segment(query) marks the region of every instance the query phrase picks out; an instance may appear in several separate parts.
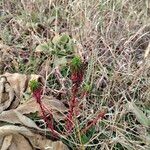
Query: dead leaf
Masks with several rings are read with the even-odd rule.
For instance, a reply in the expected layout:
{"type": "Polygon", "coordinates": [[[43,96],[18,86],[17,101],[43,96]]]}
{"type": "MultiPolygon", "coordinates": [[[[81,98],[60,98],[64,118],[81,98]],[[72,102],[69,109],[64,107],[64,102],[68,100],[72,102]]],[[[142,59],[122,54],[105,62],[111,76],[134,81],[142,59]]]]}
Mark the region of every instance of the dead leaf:
{"type": "Polygon", "coordinates": [[[10,84],[14,90],[16,94],[17,97],[20,98],[21,98],[25,90],[27,90],[28,86],[28,83],[32,80],[34,79],[38,81],[43,84],[44,82],[44,78],[43,80],[42,76],[33,74],[29,75],[22,74],[16,73],[10,74],[12,73],[6,73],[0,76],[4,76],[8,79],[7,80],[10,84]]]}
{"type": "Polygon", "coordinates": [[[1,76],[0,79],[0,113],[4,110],[8,108],[11,104],[13,101],[15,97],[15,95],[14,91],[8,82],[6,77],[5,76],[1,76]]]}
{"type": "Polygon", "coordinates": [[[1,134],[0,138],[4,140],[3,141],[2,145],[0,145],[1,149],[6,150],[6,145],[4,144],[7,144],[7,147],[9,143],[9,150],[22,150],[26,149],[28,150],[32,150],[32,147],[29,142],[25,137],[26,136],[33,136],[34,135],[30,132],[31,131],[23,127],[14,126],[10,125],[8,125],[0,127],[0,136],[1,134]],[[5,140],[7,140],[8,138],[9,142],[5,140]],[[22,135],[26,135],[24,136],[22,135]]]}
{"type": "Polygon", "coordinates": [[[11,134],[18,134],[16,133],[22,134],[26,136],[33,136],[34,134],[28,129],[24,127],[21,127],[13,125],[4,125],[6,126],[1,126],[0,129],[0,137],[3,136],[5,136],[11,134]]]}
{"type": "Polygon", "coordinates": [[[33,74],[29,75],[22,74],[16,73],[12,74],[10,73],[6,73],[2,75],[0,75],[0,107],[0,113],[4,110],[8,108],[9,107],[10,109],[15,108],[17,107],[22,99],[24,92],[26,91],[30,92],[30,90],[28,86],[29,82],[34,79],[38,81],[42,84],[44,84],[44,78],[42,76],[33,74]],[[2,90],[5,89],[5,91],[2,90]]]}
{"type": "MultiPolygon", "coordinates": [[[[29,90],[28,85],[30,81],[34,79],[39,81],[40,83],[44,83],[44,79],[41,76],[37,75],[27,75],[15,73],[14,74],[6,73],[0,76],[0,121],[16,124],[22,125],[24,126],[7,125],[1,126],[0,129],[0,149],[5,150],[5,149],[14,150],[25,150],[23,149],[31,150],[38,149],[43,150],[47,149],[58,150],[68,150],[67,146],[65,145],[60,141],[56,141],[54,142],[48,139],[41,135],[33,133],[31,130],[36,129],[36,131],[41,133],[43,134],[48,129],[42,129],[37,126],[34,121],[33,121],[25,115],[36,112],[40,112],[41,111],[39,105],[34,98],[29,98],[28,101],[27,101],[22,104],[20,103],[22,99],[23,93],[28,90],[29,90]],[[10,110],[6,110],[4,109],[11,109],[10,110]],[[12,109],[9,108],[14,108],[16,109],[12,109]]],[[[55,120],[58,121],[62,119],[64,119],[64,114],[67,110],[67,109],[62,102],[51,96],[43,96],[41,100],[46,112],[49,113],[49,110],[52,110],[53,115],[55,120]]]]}
{"type": "Polygon", "coordinates": [[[45,138],[44,136],[37,134],[36,134],[32,132],[28,129],[24,127],[20,127],[12,125],[6,125],[1,127],[0,128],[0,146],[1,150],[3,150],[7,149],[8,146],[9,148],[9,150],[32,150],[37,149],[44,150],[48,149],[57,150],[68,150],[67,146],[65,145],[60,141],[55,141],[55,142],[45,138]]]}
{"type": "Polygon", "coordinates": [[[3,143],[1,149],[2,150],[6,150],[10,147],[12,140],[12,135],[8,135],[4,137],[3,143]]]}
{"type": "Polygon", "coordinates": [[[44,150],[69,150],[66,145],[65,145],[60,141],[52,141],[48,139],[42,138],[44,137],[38,134],[34,134],[34,138],[30,137],[28,137],[33,146],[44,150]]]}
{"type": "MultiPolygon", "coordinates": [[[[15,124],[19,124],[23,125],[27,127],[34,128],[40,130],[41,130],[31,119],[25,116],[26,115],[32,113],[39,112],[39,116],[41,111],[41,110],[39,105],[34,98],[31,98],[30,100],[23,104],[19,105],[19,107],[14,110],[14,109],[9,110],[5,111],[3,111],[0,115],[0,121],[7,122],[15,124]]],[[[55,120],[56,121],[64,120],[65,118],[65,114],[63,113],[67,112],[67,109],[62,102],[58,100],[53,97],[44,96],[42,99],[42,101],[44,105],[47,109],[44,110],[48,113],[49,113],[48,110],[52,110],[52,113],[55,120]]]]}
{"type": "Polygon", "coordinates": [[[0,114],[0,121],[1,121],[14,124],[18,124],[23,125],[27,127],[32,128],[39,130],[43,131],[41,130],[43,129],[41,129],[36,125],[34,121],[33,121],[29,118],[24,115],[23,115],[17,111],[15,110],[7,110],[9,111],[5,111],[0,114]]]}
{"type": "Polygon", "coordinates": [[[33,148],[29,141],[25,138],[27,137],[24,137],[24,136],[20,134],[15,134],[17,135],[13,135],[12,143],[11,144],[9,148],[11,150],[26,150],[24,149],[29,150],[33,150],[33,148]]]}
{"type": "MultiPolygon", "coordinates": [[[[65,116],[64,113],[68,111],[68,110],[63,103],[52,96],[43,96],[42,100],[41,100],[43,104],[47,109],[44,109],[48,112],[46,113],[49,113],[48,110],[52,110],[52,114],[53,114],[55,120],[57,121],[64,120],[65,116]]],[[[27,107],[31,106],[30,105],[34,107],[34,111],[35,110],[35,106],[37,106],[38,110],[35,111],[39,111],[40,109],[39,105],[34,98],[31,98],[30,102],[31,100],[31,102],[29,106],[27,107]]]]}

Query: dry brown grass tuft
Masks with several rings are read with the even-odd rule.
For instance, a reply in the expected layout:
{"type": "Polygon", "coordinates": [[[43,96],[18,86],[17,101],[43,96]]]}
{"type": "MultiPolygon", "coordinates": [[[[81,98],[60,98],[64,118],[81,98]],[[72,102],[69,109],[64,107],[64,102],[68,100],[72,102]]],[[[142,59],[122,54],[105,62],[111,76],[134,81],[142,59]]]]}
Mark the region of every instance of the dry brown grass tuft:
{"type": "MultiPolygon", "coordinates": [[[[70,35],[77,43],[80,51],[88,62],[84,83],[89,84],[92,88],[88,96],[80,100],[86,107],[83,112],[84,117],[75,125],[79,128],[85,125],[85,122],[91,120],[97,112],[103,109],[107,109],[107,113],[104,119],[101,121],[84,136],[78,137],[76,129],[71,137],[65,138],[65,142],[71,149],[104,150],[148,150],[150,146],[150,73],[149,56],[150,28],[150,4],[149,0],[48,0],[2,0],[0,3],[0,37],[2,42],[17,51],[21,51],[21,54],[31,54],[25,59],[29,60],[27,64],[22,61],[22,55],[16,53],[19,67],[0,70],[2,72],[9,70],[12,72],[32,73],[50,72],[47,68],[53,67],[49,62],[49,58],[46,54],[39,58],[35,58],[34,51],[38,44],[52,40],[55,35],[63,33],[70,35]],[[45,64],[50,65],[45,68],[45,64]]],[[[47,78],[47,86],[56,90],[59,86],[56,80],[52,76],[51,80],[47,78]]],[[[64,78],[69,82],[68,73],[64,78]]],[[[69,99],[69,95],[62,98],[69,99]]]]}

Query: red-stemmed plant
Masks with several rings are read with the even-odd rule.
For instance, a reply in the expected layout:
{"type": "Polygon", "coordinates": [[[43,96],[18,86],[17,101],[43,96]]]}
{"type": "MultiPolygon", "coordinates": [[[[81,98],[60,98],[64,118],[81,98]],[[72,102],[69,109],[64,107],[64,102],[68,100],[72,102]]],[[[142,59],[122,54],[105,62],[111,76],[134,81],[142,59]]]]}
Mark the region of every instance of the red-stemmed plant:
{"type": "Polygon", "coordinates": [[[66,120],[66,129],[69,134],[72,130],[74,126],[74,124],[73,117],[78,115],[76,110],[77,104],[77,96],[80,85],[82,83],[83,79],[84,72],[83,69],[83,65],[82,61],[80,57],[77,56],[73,58],[71,62],[71,82],[72,80],[71,98],[69,106],[69,109],[66,120]]]}
{"type": "MultiPolygon", "coordinates": [[[[84,65],[85,65],[82,61],[80,57],[76,56],[72,59],[72,60],[70,64],[71,70],[71,79],[72,83],[71,94],[71,98],[69,102],[69,108],[67,116],[65,122],[65,126],[67,133],[65,134],[71,133],[74,127],[74,119],[77,118],[78,113],[77,110],[79,106],[78,105],[78,99],[79,91],[81,84],[83,80],[84,72],[84,65]]],[[[52,110],[51,110],[45,106],[44,105],[42,102],[42,97],[43,91],[42,87],[36,80],[32,80],[29,85],[33,94],[33,96],[36,100],[40,107],[44,121],[46,122],[48,127],[54,136],[57,137],[58,135],[58,131],[57,133],[54,129],[53,121],[53,117],[52,110]],[[50,117],[47,117],[47,113],[48,111],[48,116],[50,117]]],[[[81,131],[82,134],[86,133],[90,128],[96,124],[99,120],[104,118],[105,112],[99,112],[98,115],[89,122],[86,125],[81,131]]],[[[88,94],[90,88],[91,87],[86,85],[86,87],[82,93],[81,91],[81,95],[80,97],[81,99],[88,94]]]]}
{"type": "Polygon", "coordinates": [[[54,129],[53,122],[53,118],[52,111],[45,106],[44,105],[42,102],[42,97],[43,89],[39,82],[35,81],[37,80],[32,80],[29,85],[31,90],[33,94],[33,96],[36,100],[36,101],[39,105],[41,110],[44,121],[46,122],[48,127],[52,133],[54,137],[55,136],[56,138],[57,134],[56,131],[54,129]],[[49,115],[47,118],[47,112],[48,110],[48,115],[49,115]]]}

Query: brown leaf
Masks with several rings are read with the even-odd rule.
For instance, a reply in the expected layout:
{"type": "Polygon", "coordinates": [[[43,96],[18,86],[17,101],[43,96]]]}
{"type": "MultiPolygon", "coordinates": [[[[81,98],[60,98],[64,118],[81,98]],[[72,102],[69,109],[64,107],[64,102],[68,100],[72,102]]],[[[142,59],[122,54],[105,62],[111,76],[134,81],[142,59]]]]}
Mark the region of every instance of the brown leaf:
{"type": "Polygon", "coordinates": [[[60,141],[52,141],[48,139],[42,138],[44,137],[38,134],[34,134],[34,138],[30,137],[29,138],[29,139],[33,146],[44,150],[47,149],[48,149],[52,150],[50,149],[55,150],[68,150],[67,146],[65,145],[60,141]]]}
{"type": "Polygon", "coordinates": [[[10,84],[14,90],[16,94],[17,97],[20,98],[22,97],[25,90],[27,90],[28,86],[28,84],[31,80],[35,79],[33,80],[38,80],[40,82],[44,83],[44,79],[39,75],[35,75],[35,74],[28,75],[16,73],[10,74],[12,73],[6,73],[0,76],[4,76],[8,79],[7,80],[10,84]]]}
{"type": "Polygon", "coordinates": [[[12,135],[8,135],[4,137],[2,145],[1,150],[6,150],[10,147],[12,140],[12,135]]]}
{"type": "Polygon", "coordinates": [[[1,76],[0,79],[0,113],[4,110],[8,108],[11,104],[12,103],[15,96],[15,95],[14,91],[8,82],[6,77],[5,76],[1,76]]]}
{"type": "Polygon", "coordinates": [[[20,127],[12,125],[7,125],[0,127],[0,149],[3,150],[7,149],[8,146],[9,148],[9,150],[31,150],[38,149],[43,150],[47,149],[58,150],[68,150],[67,146],[65,145],[60,141],[55,141],[55,142],[45,138],[44,136],[37,134],[36,134],[32,132],[28,129],[24,127],[20,127]]]}
{"type": "MultiPolygon", "coordinates": [[[[62,120],[65,118],[64,113],[68,111],[64,104],[63,103],[52,96],[43,96],[42,100],[41,100],[43,105],[49,110],[52,110],[52,114],[54,115],[54,119],[57,121],[62,120]]],[[[18,111],[22,114],[26,114],[38,112],[41,112],[39,104],[38,104],[34,98],[29,99],[26,103],[25,103],[21,105],[17,108],[17,112],[18,111]]],[[[49,112],[46,109],[47,113],[49,112]]]]}
{"type": "Polygon", "coordinates": [[[12,74],[10,73],[6,73],[2,75],[0,75],[0,113],[4,110],[8,108],[9,106],[9,109],[16,108],[19,104],[21,100],[22,102],[23,93],[28,90],[28,93],[30,90],[28,86],[29,82],[34,79],[39,81],[42,85],[44,82],[44,78],[43,80],[42,76],[33,74],[29,75],[22,74],[16,73],[12,74]]]}
{"type": "Polygon", "coordinates": [[[29,128],[33,128],[40,131],[43,131],[43,129],[39,128],[35,123],[34,121],[22,114],[16,110],[10,110],[6,111],[3,111],[0,115],[0,121],[1,121],[13,124],[19,124],[25,126],[29,128]]]}
{"type": "MultiPolygon", "coordinates": [[[[40,130],[41,130],[31,119],[25,116],[26,115],[32,113],[39,112],[39,116],[41,111],[41,110],[39,105],[34,98],[31,98],[30,100],[25,103],[21,105],[20,104],[18,108],[14,109],[16,110],[12,109],[7,111],[3,111],[0,115],[0,121],[7,122],[15,124],[20,124],[28,127],[33,128],[40,130]]],[[[43,104],[47,109],[44,110],[48,113],[49,113],[48,110],[52,110],[52,114],[53,114],[55,120],[58,121],[66,119],[64,114],[67,110],[67,109],[62,102],[58,100],[53,97],[44,96],[42,99],[42,102],[43,104]]]]}

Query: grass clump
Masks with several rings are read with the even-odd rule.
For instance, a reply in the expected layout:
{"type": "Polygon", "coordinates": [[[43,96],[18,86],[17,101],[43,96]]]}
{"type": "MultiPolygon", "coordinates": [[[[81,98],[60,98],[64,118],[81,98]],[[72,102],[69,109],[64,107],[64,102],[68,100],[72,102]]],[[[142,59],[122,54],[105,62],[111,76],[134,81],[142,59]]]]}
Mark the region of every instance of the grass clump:
{"type": "MultiPolygon", "coordinates": [[[[12,72],[27,73],[31,74],[34,73],[42,75],[47,81],[46,83],[47,95],[52,95],[63,101],[68,108],[72,99],[73,95],[76,97],[75,101],[79,113],[74,121],[74,128],[67,138],[62,137],[62,140],[72,149],[90,149],[95,150],[116,149],[121,150],[125,149],[130,150],[148,150],[150,146],[149,138],[150,132],[149,127],[150,105],[149,101],[150,93],[149,85],[150,77],[149,55],[150,27],[150,5],[149,0],[104,0],[80,0],[68,1],[60,0],[54,1],[40,0],[32,1],[4,0],[0,2],[0,38],[3,44],[8,46],[11,50],[6,54],[4,50],[9,49],[0,47],[1,72],[3,73],[7,71],[12,72]],[[102,120],[98,117],[102,110],[107,110],[102,120]],[[90,127],[85,133],[85,137],[82,133],[83,129],[89,126],[90,127]],[[92,119],[99,121],[90,126],[92,119]],[[72,94],[72,87],[76,87],[73,91],[77,91],[76,94],[72,94]],[[75,85],[78,83],[77,88],[75,85]]],[[[37,85],[33,83],[32,90],[36,89],[37,85]]]]}

